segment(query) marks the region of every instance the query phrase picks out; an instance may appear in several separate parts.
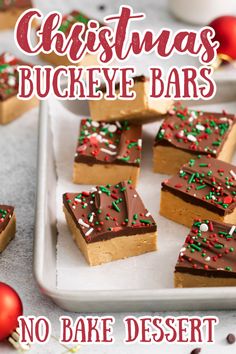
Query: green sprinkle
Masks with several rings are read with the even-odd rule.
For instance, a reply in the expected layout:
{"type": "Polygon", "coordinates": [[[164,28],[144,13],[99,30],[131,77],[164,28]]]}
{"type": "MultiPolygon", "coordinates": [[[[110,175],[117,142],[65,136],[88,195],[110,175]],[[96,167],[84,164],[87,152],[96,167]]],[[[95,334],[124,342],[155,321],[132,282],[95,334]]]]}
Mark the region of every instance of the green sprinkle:
{"type": "Polygon", "coordinates": [[[199,185],[201,186],[196,187],[196,190],[200,190],[205,188],[207,185],[205,184],[203,185],[199,185]]]}
{"type": "Polygon", "coordinates": [[[215,244],[214,247],[218,249],[222,249],[224,246],[221,244],[215,244]]]}
{"type": "Polygon", "coordinates": [[[112,207],[118,212],[120,212],[120,209],[114,201],[112,203],[112,207]]]}
{"type": "Polygon", "coordinates": [[[224,270],[231,271],[232,271],[232,268],[229,266],[228,266],[224,268],[226,269],[224,270]]]}
{"type": "Polygon", "coordinates": [[[190,177],[188,181],[189,185],[190,184],[193,182],[195,175],[195,173],[193,173],[190,177]]]}
{"type": "Polygon", "coordinates": [[[149,220],[144,219],[140,219],[140,222],[146,224],[151,224],[151,221],[149,220]]]}
{"type": "Polygon", "coordinates": [[[189,245],[192,246],[190,247],[200,252],[201,250],[202,249],[198,246],[194,244],[189,245]]]}

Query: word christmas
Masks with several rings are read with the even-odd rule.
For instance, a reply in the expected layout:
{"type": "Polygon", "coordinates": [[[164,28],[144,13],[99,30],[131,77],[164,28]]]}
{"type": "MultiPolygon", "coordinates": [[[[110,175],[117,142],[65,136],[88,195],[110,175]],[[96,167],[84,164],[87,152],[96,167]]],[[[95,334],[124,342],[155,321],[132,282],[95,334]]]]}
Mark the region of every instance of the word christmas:
{"type": "MultiPolygon", "coordinates": [[[[91,86],[97,85],[101,79],[108,87],[112,81],[111,99],[116,98],[119,92],[115,92],[115,79],[123,77],[122,68],[111,67],[109,78],[106,72],[109,68],[104,66],[110,64],[115,60],[126,62],[132,56],[139,56],[143,54],[153,54],[160,58],[166,59],[177,54],[181,55],[185,54],[199,59],[201,67],[184,67],[179,69],[174,67],[170,68],[166,76],[160,67],[149,68],[155,79],[155,85],[154,92],[151,92],[151,97],[155,98],[194,99],[209,99],[215,95],[215,85],[212,79],[212,69],[208,66],[216,59],[216,53],[219,43],[213,40],[215,34],[213,28],[205,27],[199,31],[183,30],[174,33],[169,29],[162,29],[157,35],[148,29],[142,33],[136,30],[130,30],[130,25],[145,18],[145,14],[135,13],[129,6],[121,6],[119,13],[105,18],[104,25],[95,20],[78,21],[65,28],[62,16],[57,12],[52,12],[44,17],[38,9],[31,9],[25,12],[18,20],[15,31],[15,40],[21,51],[28,55],[36,55],[41,54],[48,55],[52,54],[62,57],[67,56],[69,63],[77,65],[69,67],[61,66],[55,69],[51,67],[19,68],[20,79],[19,98],[28,99],[34,94],[39,98],[46,98],[51,90],[53,94],[61,99],[84,98],[100,99],[101,93],[95,96],[91,90],[91,86]],[[98,63],[104,65],[100,70],[101,78],[94,78],[95,67],[86,68],[82,67],[78,68],[78,63],[83,63],[87,56],[95,56],[98,63]],[[33,46],[31,39],[32,21],[41,20],[41,25],[37,32],[37,43],[33,46]],[[60,93],[60,78],[65,75],[69,82],[69,92],[60,93]],[[87,93],[81,78],[87,76],[87,93]],[[110,23],[114,25],[114,28],[109,27],[110,23]],[[80,89],[75,90],[79,85],[80,89]]],[[[122,98],[134,99],[134,95],[130,95],[121,83],[121,87],[127,92],[122,98]]],[[[135,72],[134,67],[125,67],[129,71],[135,72]]]]}

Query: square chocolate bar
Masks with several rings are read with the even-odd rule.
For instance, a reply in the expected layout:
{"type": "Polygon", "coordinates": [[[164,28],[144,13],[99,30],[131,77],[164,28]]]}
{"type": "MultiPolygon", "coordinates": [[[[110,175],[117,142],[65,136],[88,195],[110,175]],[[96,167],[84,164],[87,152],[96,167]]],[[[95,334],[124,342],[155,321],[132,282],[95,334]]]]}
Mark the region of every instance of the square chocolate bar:
{"type": "MultiPolygon", "coordinates": [[[[142,75],[133,78],[134,82],[134,85],[132,89],[136,94],[136,98],[132,100],[122,100],[118,98],[114,100],[108,100],[104,97],[99,100],[93,100],[89,101],[91,117],[94,120],[99,121],[104,120],[102,121],[127,120],[131,120],[135,123],[143,123],[152,121],[162,119],[164,114],[171,108],[173,103],[172,100],[164,99],[154,99],[150,98],[150,84],[149,79],[142,75]]],[[[119,94],[119,84],[116,87],[116,93],[119,94]]],[[[104,95],[106,92],[104,88],[100,88],[104,95]]]]}
{"type": "Polygon", "coordinates": [[[31,65],[18,59],[13,55],[9,53],[3,53],[0,57],[0,124],[6,124],[17,118],[24,113],[38,104],[38,100],[34,97],[28,100],[21,100],[17,98],[19,81],[18,76],[18,72],[17,67],[20,65],[31,65]]]}
{"type": "Polygon", "coordinates": [[[206,219],[208,220],[195,220],[183,246],[180,251],[174,274],[175,287],[181,288],[185,287],[236,286],[236,259],[235,255],[236,251],[236,226],[218,222],[206,219]]]}
{"type": "Polygon", "coordinates": [[[126,121],[110,123],[93,121],[90,119],[85,119],[81,121],[80,133],[74,161],[73,179],[74,183],[85,184],[115,184],[124,180],[131,180],[136,187],[140,169],[140,165],[142,141],[142,127],[133,125],[126,121]]]}
{"type": "Polygon", "coordinates": [[[131,181],[119,183],[115,185],[99,186],[89,192],[73,193],[67,193],[63,195],[64,212],[68,226],[77,245],[89,264],[93,266],[112,261],[138,255],[156,250],[157,228],[156,224],[150,213],[145,207],[139,195],[132,185],[131,181]]]}
{"type": "Polygon", "coordinates": [[[4,251],[10,241],[14,238],[16,230],[16,218],[14,213],[14,209],[12,206],[4,205],[0,205],[0,252],[4,251]]]}
{"type": "Polygon", "coordinates": [[[182,106],[178,106],[168,113],[159,130],[156,137],[153,152],[154,156],[153,160],[154,166],[154,172],[172,175],[178,172],[179,168],[191,158],[196,158],[197,154],[206,155],[210,154],[213,157],[226,162],[231,162],[234,150],[236,146],[236,118],[233,114],[207,112],[192,110],[182,106]]]}
{"type": "Polygon", "coordinates": [[[219,222],[236,223],[236,167],[232,165],[208,156],[199,156],[194,159],[192,159],[180,169],[179,173],[162,183],[161,200],[160,214],[178,223],[191,227],[192,221],[196,218],[214,220],[219,222]]]}
{"type": "MultiPolygon", "coordinates": [[[[55,66],[59,66],[61,65],[66,66],[70,65],[89,66],[95,66],[99,65],[97,60],[97,56],[95,55],[90,54],[86,54],[82,60],[76,64],[76,63],[71,62],[67,56],[68,55],[64,55],[60,56],[58,55],[54,52],[48,54],[40,52],[39,57],[40,55],[40,58],[49,63],[55,66]]],[[[70,13],[63,16],[62,23],[59,29],[60,31],[64,33],[66,37],[68,36],[72,26],[77,23],[83,23],[86,27],[87,30],[87,25],[90,19],[90,18],[81,12],[76,10],[74,10],[70,12],[70,13]]],[[[102,22],[99,26],[103,26],[102,22]]],[[[83,33],[83,36],[85,36],[85,33],[83,33]]]]}

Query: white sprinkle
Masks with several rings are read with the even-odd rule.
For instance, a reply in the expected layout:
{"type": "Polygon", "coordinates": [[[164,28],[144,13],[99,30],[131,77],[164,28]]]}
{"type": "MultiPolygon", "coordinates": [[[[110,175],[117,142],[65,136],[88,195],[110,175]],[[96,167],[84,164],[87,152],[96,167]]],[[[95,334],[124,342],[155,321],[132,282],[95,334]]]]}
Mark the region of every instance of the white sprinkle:
{"type": "Polygon", "coordinates": [[[9,76],[8,81],[8,85],[11,86],[15,86],[16,82],[16,80],[14,76],[9,76]]]}
{"type": "Polygon", "coordinates": [[[89,121],[86,121],[86,125],[87,127],[91,127],[91,123],[90,125],[89,121]]]}
{"type": "Polygon", "coordinates": [[[91,228],[85,233],[85,236],[89,236],[93,231],[95,229],[91,228]]]}
{"type": "Polygon", "coordinates": [[[208,230],[208,225],[204,223],[203,222],[200,226],[200,231],[205,232],[209,231],[208,230]]]}
{"type": "Polygon", "coordinates": [[[71,207],[74,209],[76,209],[76,206],[74,205],[71,207]]]}
{"type": "Polygon", "coordinates": [[[108,139],[102,138],[102,140],[101,141],[105,143],[108,142],[108,139]]]}
{"type": "Polygon", "coordinates": [[[81,199],[77,198],[74,198],[75,201],[80,202],[81,202],[81,199]]]}
{"type": "Polygon", "coordinates": [[[92,211],[90,218],[89,217],[89,222],[93,222],[94,217],[95,213],[93,212],[92,211]]]}
{"type": "Polygon", "coordinates": [[[16,58],[11,54],[7,52],[7,54],[6,52],[4,56],[4,60],[6,63],[10,62],[16,58]]]}
{"type": "Polygon", "coordinates": [[[135,193],[133,197],[136,198],[137,196],[135,193]]]}
{"type": "Polygon", "coordinates": [[[233,225],[230,230],[229,233],[230,236],[231,234],[231,237],[234,232],[236,228],[236,226],[233,225]]]}
{"type": "Polygon", "coordinates": [[[80,218],[78,221],[79,224],[87,228],[89,228],[89,225],[86,223],[80,218]]]}
{"type": "Polygon", "coordinates": [[[218,118],[223,121],[228,121],[228,118],[226,117],[220,117],[222,118],[218,118]]]}
{"type": "Polygon", "coordinates": [[[99,128],[99,123],[96,121],[92,121],[91,124],[92,126],[97,128],[98,126],[99,128]]]}
{"type": "Polygon", "coordinates": [[[165,129],[161,129],[160,133],[163,134],[165,133],[165,129]]]}
{"type": "Polygon", "coordinates": [[[148,217],[151,215],[150,211],[149,213],[148,211],[145,216],[148,217]]]}
{"type": "Polygon", "coordinates": [[[92,192],[96,192],[97,190],[97,188],[95,187],[93,187],[89,190],[92,192]]]}
{"type": "Polygon", "coordinates": [[[104,136],[107,134],[104,132],[100,132],[101,135],[104,136]]]}
{"type": "Polygon", "coordinates": [[[117,128],[117,126],[113,124],[111,124],[108,126],[108,130],[111,134],[112,133],[116,132],[117,128]]]}
{"type": "Polygon", "coordinates": [[[138,145],[141,149],[142,145],[142,139],[138,139],[138,145]]]}
{"type": "Polygon", "coordinates": [[[231,176],[235,179],[233,180],[236,180],[236,174],[232,169],[230,172],[231,176]]]}
{"type": "Polygon", "coordinates": [[[116,126],[117,124],[118,128],[121,128],[121,125],[119,121],[116,121],[116,126]]]}
{"type": "Polygon", "coordinates": [[[102,194],[102,191],[100,190],[99,189],[98,194],[102,194]]]}
{"type": "Polygon", "coordinates": [[[195,111],[191,111],[190,116],[191,114],[191,117],[195,118],[193,119],[197,118],[197,112],[195,111]]]}
{"type": "Polygon", "coordinates": [[[187,138],[190,142],[196,142],[197,141],[196,137],[191,134],[189,134],[188,133],[187,138]]]}
{"type": "Polygon", "coordinates": [[[197,124],[196,127],[198,130],[203,131],[205,130],[205,127],[203,125],[199,124],[197,124]]]}
{"type": "Polygon", "coordinates": [[[205,258],[205,261],[209,262],[211,259],[209,256],[205,258]]]}
{"type": "Polygon", "coordinates": [[[92,201],[90,201],[90,204],[94,204],[94,202],[92,201]]]}
{"type": "Polygon", "coordinates": [[[184,247],[182,247],[180,251],[180,253],[182,253],[186,251],[186,248],[184,247]]]}
{"type": "Polygon", "coordinates": [[[116,155],[117,153],[118,152],[111,151],[104,148],[101,148],[101,151],[109,155],[116,155]]]}
{"type": "Polygon", "coordinates": [[[109,147],[112,149],[116,149],[116,146],[112,144],[109,144],[109,147]]]}
{"type": "Polygon", "coordinates": [[[84,130],[84,134],[87,135],[89,134],[88,130],[84,130]]]}

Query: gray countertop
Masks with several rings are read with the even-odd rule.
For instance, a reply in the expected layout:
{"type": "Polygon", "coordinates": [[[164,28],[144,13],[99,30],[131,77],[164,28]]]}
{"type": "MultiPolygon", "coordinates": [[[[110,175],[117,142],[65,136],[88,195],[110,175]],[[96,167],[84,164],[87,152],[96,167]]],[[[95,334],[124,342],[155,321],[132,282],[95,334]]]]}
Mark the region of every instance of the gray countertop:
{"type": "MultiPolygon", "coordinates": [[[[54,335],[59,336],[59,317],[67,314],[51,302],[51,300],[40,294],[32,272],[34,225],[34,213],[37,167],[37,146],[38,110],[34,109],[31,113],[26,115],[8,126],[0,127],[0,198],[1,202],[15,205],[17,218],[17,233],[15,238],[0,256],[1,281],[5,282],[13,286],[20,295],[23,301],[25,315],[43,315],[47,316],[51,321],[54,335]]],[[[176,353],[189,353],[193,345],[153,345],[146,347],[141,347],[136,344],[126,347],[123,343],[124,332],[122,320],[126,314],[117,314],[114,329],[114,335],[116,339],[115,345],[107,347],[103,345],[83,346],[79,352],[87,354],[98,353],[152,353],[160,352],[176,353]]],[[[235,353],[235,346],[225,345],[225,336],[230,332],[236,332],[236,311],[228,312],[215,312],[210,314],[219,316],[220,324],[216,330],[216,343],[212,346],[203,346],[202,354],[215,353],[235,353]]],[[[159,26],[167,26],[173,22],[166,10],[164,0],[156,0],[138,1],[132,0],[125,3],[135,6],[136,11],[147,11],[154,27],[155,21],[159,21],[159,26]]],[[[107,4],[104,14],[115,12],[122,1],[110,1],[80,0],[79,8],[84,11],[97,17],[97,6],[101,4],[107,4]]],[[[44,11],[55,9],[65,11],[75,8],[78,2],[76,0],[63,2],[58,0],[44,2],[39,0],[34,3],[44,11]]],[[[30,353],[63,353],[64,349],[52,338],[46,346],[34,345],[30,353]]],[[[12,32],[0,33],[1,50],[10,50],[17,54],[17,50],[14,46],[12,32]]],[[[16,353],[8,344],[0,344],[0,352],[4,354],[16,353]]],[[[196,314],[202,316],[208,313],[198,312],[190,315],[196,314]]],[[[77,314],[70,313],[71,318],[75,319],[77,314]]],[[[175,22],[176,27],[180,25],[175,22]]]]}

